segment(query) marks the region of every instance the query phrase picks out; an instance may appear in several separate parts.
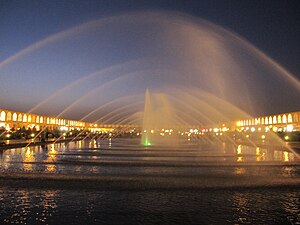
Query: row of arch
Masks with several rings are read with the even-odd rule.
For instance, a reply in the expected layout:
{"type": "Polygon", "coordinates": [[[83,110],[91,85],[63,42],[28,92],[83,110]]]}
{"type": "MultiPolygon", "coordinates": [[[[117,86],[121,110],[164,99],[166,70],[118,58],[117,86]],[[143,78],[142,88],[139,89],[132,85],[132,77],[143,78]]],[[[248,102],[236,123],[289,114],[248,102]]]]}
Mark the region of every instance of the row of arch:
{"type": "Polygon", "coordinates": [[[0,121],[5,122],[12,122],[31,123],[41,124],[54,125],[69,126],[73,126],[84,127],[85,123],[80,121],[68,120],[64,119],[54,118],[42,116],[23,113],[21,113],[6,111],[2,110],[0,114],[0,121]]]}
{"type": "MultiPolygon", "coordinates": [[[[15,112],[4,110],[3,109],[0,113],[0,122],[9,122],[25,123],[30,124],[28,123],[36,124],[40,124],[55,125],[62,126],[83,127],[96,127],[99,125],[97,124],[87,123],[79,121],[69,120],[65,119],[53,118],[45,116],[36,115],[32,114],[28,114],[19,112],[15,112]]],[[[108,128],[119,128],[136,127],[133,125],[124,125],[118,124],[114,125],[110,124],[104,124],[106,125],[101,125],[101,127],[108,128]]]]}
{"type": "Polygon", "coordinates": [[[285,124],[289,124],[296,123],[300,122],[300,116],[298,111],[297,113],[293,113],[278,115],[262,117],[245,120],[243,120],[237,121],[237,126],[244,126],[263,125],[268,125],[285,124]]]}

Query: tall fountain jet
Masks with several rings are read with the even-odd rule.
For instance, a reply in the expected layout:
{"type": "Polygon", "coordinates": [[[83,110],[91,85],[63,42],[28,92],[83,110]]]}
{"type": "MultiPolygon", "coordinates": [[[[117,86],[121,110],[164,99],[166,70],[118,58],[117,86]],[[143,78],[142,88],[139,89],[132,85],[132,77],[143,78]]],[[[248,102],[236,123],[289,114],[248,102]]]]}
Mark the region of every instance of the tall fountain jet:
{"type": "Polygon", "coordinates": [[[175,117],[176,119],[176,114],[167,98],[167,96],[163,94],[150,94],[148,88],[145,93],[145,99],[143,119],[143,124],[141,144],[145,146],[158,145],[171,145],[175,143],[175,138],[176,134],[172,133],[174,126],[176,122],[175,117]],[[164,135],[166,130],[170,131],[164,135]]]}
{"type": "Polygon", "coordinates": [[[150,146],[151,144],[150,139],[149,135],[150,137],[149,131],[150,133],[152,128],[153,129],[151,124],[151,116],[152,112],[151,108],[150,95],[148,88],[145,93],[145,99],[144,110],[142,131],[142,135],[141,144],[146,146],[150,146]]]}

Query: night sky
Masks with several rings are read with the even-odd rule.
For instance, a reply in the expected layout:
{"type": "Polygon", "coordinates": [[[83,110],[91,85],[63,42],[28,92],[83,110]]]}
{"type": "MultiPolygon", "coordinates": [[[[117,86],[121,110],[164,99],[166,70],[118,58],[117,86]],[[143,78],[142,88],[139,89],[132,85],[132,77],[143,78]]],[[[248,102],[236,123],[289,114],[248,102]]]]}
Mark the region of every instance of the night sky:
{"type": "MultiPolygon", "coordinates": [[[[235,1],[215,0],[190,1],[186,0],[116,1],[75,1],[35,0],[27,1],[0,0],[0,108],[38,113],[74,119],[80,119],[96,108],[106,104],[93,116],[84,119],[92,121],[118,108],[128,117],[134,113],[139,113],[143,107],[143,94],[148,87],[152,92],[171,92],[175,89],[182,91],[193,89],[196,96],[203,96],[204,91],[231,103],[253,116],[300,110],[299,89],[297,81],[287,82],[286,78],[282,78],[279,71],[260,59],[226,31],[232,32],[246,40],[280,65],[300,81],[300,2],[296,0],[283,1],[267,0],[235,1]],[[13,56],[24,49],[48,37],[85,23],[91,25],[91,21],[98,21],[96,26],[80,31],[73,30],[71,34],[48,43],[13,60],[13,56]],[[60,90],[80,78],[82,82],[60,90]],[[101,71],[99,75],[84,79],[97,71],[101,71]],[[8,64],[6,59],[12,59],[8,64]]],[[[193,101],[187,96],[177,92],[172,95],[183,101],[193,101]]],[[[209,101],[207,97],[202,101],[209,101]]]]}

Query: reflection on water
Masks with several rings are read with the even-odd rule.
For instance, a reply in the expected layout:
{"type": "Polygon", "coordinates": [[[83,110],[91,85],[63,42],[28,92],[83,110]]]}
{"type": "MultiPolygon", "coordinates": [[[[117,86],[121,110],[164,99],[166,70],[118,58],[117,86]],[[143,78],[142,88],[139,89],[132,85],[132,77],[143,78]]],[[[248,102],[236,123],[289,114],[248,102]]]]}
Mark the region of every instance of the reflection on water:
{"type": "Polygon", "coordinates": [[[242,156],[238,156],[237,158],[237,162],[242,162],[243,161],[243,157],[242,156]]]}
{"type": "Polygon", "coordinates": [[[56,198],[58,191],[52,190],[40,191],[18,190],[12,192],[4,189],[0,189],[1,196],[0,198],[1,208],[6,210],[3,212],[2,210],[0,221],[6,224],[46,224],[51,217],[55,214],[57,206],[56,198]]]}
{"type": "MultiPolygon", "coordinates": [[[[0,171],[19,171],[34,172],[34,171],[51,173],[64,172],[72,172],[76,171],[82,173],[103,173],[102,163],[112,163],[125,162],[134,165],[141,162],[151,167],[150,163],[167,163],[176,165],[181,163],[197,163],[200,165],[204,163],[214,165],[224,164],[235,165],[235,163],[242,165],[249,163],[256,163],[263,165],[266,163],[299,163],[299,160],[293,153],[283,149],[279,149],[269,146],[262,147],[243,145],[234,145],[230,143],[216,143],[210,144],[206,143],[202,144],[190,142],[181,146],[163,147],[147,147],[140,146],[138,140],[131,139],[127,140],[121,139],[111,139],[105,140],[84,140],[76,142],[66,143],[60,143],[42,146],[12,149],[4,151],[1,155],[0,171]],[[99,163],[97,165],[79,164],[74,162],[83,162],[83,161],[99,163]]],[[[235,174],[243,174],[243,169],[232,172],[235,174]]]]}
{"type": "Polygon", "coordinates": [[[299,223],[300,219],[299,198],[299,192],[287,191],[287,193],[281,193],[280,190],[277,194],[281,194],[281,196],[274,196],[270,197],[270,194],[274,191],[268,190],[264,192],[255,192],[257,191],[249,192],[235,192],[232,197],[233,199],[233,206],[235,221],[239,224],[295,224],[299,223]],[[274,215],[278,214],[280,210],[282,214],[275,219],[274,215]]]}
{"type": "Polygon", "coordinates": [[[244,193],[238,193],[240,192],[236,193],[232,196],[233,198],[233,205],[235,209],[234,217],[236,217],[236,220],[240,223],[249,223],[249,221],[246,215],[247,209],[247,205],[249,200],[248,199],[246,194],[244,193]]]}
{"type": "Polygon", "coordinates": [[[238,145],[236,152],[237,154],[237,162],[242,162],[243,161],[243,157],[241,156],[242,154],[242,145],[238,145]]]}
{"type": "MultiPolygon", "coordinates": [[[[260,150],[260,148],[258,147],[256,147],[256,155],[259,156],[261,155],[260,150]]],[[[259,161],[258,159],[257,161],[259,161]]]]}
{"type": "Polygon", "coordinates": [[[247,173],[246,172],[246,168],[242,167],[244,168],[237,167],[236,169],[235,167],[235,174],[240,175],[247,173]]]}
{"type": "Polygon", "coordinates": [[[299,223],[300,219],[300,203],[299,192],[298,194],[293,192],[289,192],[284,194],[281,203],[282,205],[287,214],[289,214],[288,219],[291,223],[291,224],[295,224],[299,223]]]}
{"type": "Polygon", "coordinates": [[[51,150],[49,151],[48,156],[44,161],[44,162],[48,162],[49,164],[45,164],[46,166],[46,172],[57,172],[56,167],[56,165],[54,164],[50,164],[52,163],[57,161],[57,155],[56,155],[58,152],[53,145],[52,147],[51,145],[51,150]]]}
{"type": "Polygon", "coordinates": [[[23,169],[26,171],[31,171],[33,166],[31,163],[34,162],[36,157],[35,156],[35,152],[32,148],[31,150],[28,146],[28,148],[22,148],[23,153],[24,151],[23,158],[23,169]]]}
{"type": "Polygon", "coordinates": [[[299,160],[292,152],[268,146],[259,146],[236,145],[229,143],[197,143],[191,141],[180,146],[164,147],[144,147],[139,145],[139,140],[131,139],[110,139],[106,140],[89,140],[67,143],[58,143],[54,145],[12,149],[2,152],[0,162],[1,179],[0,186],[0,224],[157,224],[245,224],[296,224],[300,222],[299,196],[299,187],[294,183],[299,181],[300,169],[299,160]],[[95,182],[104,177],[109,177],[110,186],[106,189],[97,186],[93,189],[93,180],[84,181],[80,177],[91,174],[95,182]],[[70,180],[66,179],[56,185],[54,181],[45,181],[46,174],[55,174],[55,177],[70,176],[77,179],[69,185],[70,180]],[[9,179],[10,172],[27,176],[34,176],[34,181],[22,187],[27,181],[22,179],[9,179]],[[141,182],[128,191],[132,181],[141,179],[141,182]],[[122,182],[111,185],[120,178],[122,182]],[[39,186],[40,181],[45,186],[39,186]]]}
{"type": "Polygon", "coordinates": [[[79,145],[78,146],[79,149],[82,148],[82,141],[79,141],[75,143],[79,145]]]}
{"type": "Polygon", "coordinates": [[[22,190],[14,191],[0,188],[0,195],[1,215],[0,220],[1,224],[114,224],[190,224],[259,224],[263,225],[270,224],[298,224],[300,221],[300,214],[299,201],[300,195],[298,189],[284,190],[280,189],[234,190],[186,190],[164,191],[160,190],[138,191],[106,191],[54,190],[22,190]]]}
{"type": "Polygon", "coordinates": [[[284,154],[284,161],[287,162],[289,161],[289,153],[285,151],[284,154]]]}
{"type": "Polygon", "coordinates": [[[238,145],[237,149],[237,153],[238,155],[242,154],[242,145],[238,145]]]}
{"type": "Polygon", "coordinates": [[[113,147],[112,146],[112,138],[109,138],[109,148],[113,147]]]}

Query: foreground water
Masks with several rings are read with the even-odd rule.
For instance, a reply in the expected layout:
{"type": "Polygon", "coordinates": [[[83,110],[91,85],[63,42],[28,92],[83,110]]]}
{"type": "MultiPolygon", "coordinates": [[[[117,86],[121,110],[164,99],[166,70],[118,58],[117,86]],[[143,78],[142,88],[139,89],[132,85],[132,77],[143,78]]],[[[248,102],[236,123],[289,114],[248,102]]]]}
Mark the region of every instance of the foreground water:
{"type": "Polygon", "coordinates": [[[267,147],[257,147],[224,143],[208,143],[190,142],[184,143],[179,146],[165,147],[142,147],[138,145],[139,140],[131,139],[111,139],[113,140],[83,141],[73,143],[7,150],[1,154],[0,174],[0,224],[167,224],[300,224],[300,165],[299,160],[293,153],[286,150],[267,147]]]}

